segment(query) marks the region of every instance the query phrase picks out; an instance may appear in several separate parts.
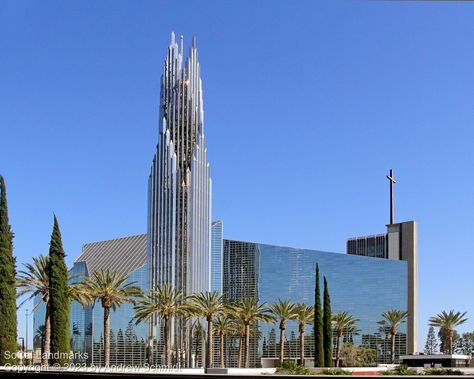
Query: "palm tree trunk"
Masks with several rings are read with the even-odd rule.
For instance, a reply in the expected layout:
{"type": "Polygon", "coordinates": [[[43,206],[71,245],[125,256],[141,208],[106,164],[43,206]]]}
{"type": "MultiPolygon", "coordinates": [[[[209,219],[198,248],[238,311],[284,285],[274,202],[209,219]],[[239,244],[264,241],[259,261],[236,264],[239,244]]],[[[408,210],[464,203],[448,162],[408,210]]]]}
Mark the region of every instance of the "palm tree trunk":
{"type": "Polygon", "coordinates": [[[190,326],[189,331],[189,333],[187,333],[186,340],[186,363],[185,361],[186,366],[190,368],[194,366],[192,364],[193,340],[193,326],[190,326]]]}
{"type": "Polygon", "coordinates": [[[196,368],[200,368],[205,365],[204,364],[203,349],[204,347],[202,342],[201,329],[199,329],[196,336],[196,368]]]}
{"type": "Polygon", "coordinates": [[[303,366],[305,365],[305,348],[304,329],[301,329],[300,327],[300,365],[303,366]]]}
{"type": "Polygon", "coordinates": [[[280,328],[280,351],[279,360],[280,366],[282,366],[284,359],[284,346],[285,340],[284,342],[285,332],[285,328],[280,328]]]}
{"type": "Polygon", "coordinates": [[[151,334],[148,340],[147,353],[147,361],[149,365],[152,365],[153,363],[153,351],[154,347],[153,346],[153,342],[154,342],[152,337],[151,334]]]}
{"type": "Polygon", "coordinates": [[[165,349],[165,364],[166,366],[171,365],[171,356],[170,331],[170,327],[169,322],[170,324],[170,319],[168,318],[164,318],[164,329],[165,349]]]}
{"type": "Polygon", "coordinates": [[[448,346],[449,354],[453,354],[453,331],[452,329],[448,329],[448,346]]]}
{"type": "Polygon", "coordinates": [[[200,336],[198,328],[197,327],[192,336],[192,345],[191,349],[195,348],[194,368],[198,368],[199,366],[199,350],[200,340],[200,336]]]}
{"type": "Polygon", "coordinates": [[[225,367],[224,346],[224,333],[220,332],[220,367],[223,368],[225,367]]]}
{"type": "Polygon", "coordinates": [[[241,368],[242,356],[243,349],[243,345],[244,341],[243,342],[244,336],[241,334],[239,337],[239,346],[238,355],[237,368],[241,368]]]}
{"type": "Polygon", "coordinates": [[[393,365],[395,362],[395,338],[396,334],[394,333],[392,333],[391,336],[391,361],[393,365]]]}
{"type": "Polygon", "coordinates": [[[41,362],[43,366],[48,366],[49,363],[50,347],[51,325],[50,320],[49,304],[47,302],[46,305],[46,311],[45,320],[44,337],[42,343],[42,353],[41,362]]]}
{"type": "Polygon", "coordinates": [[[213,324],[212,319],[207,319],[208,323],[207,328],[208,326],[207,340],[206,361],[206,366],[207,368],[211,368],[213,364],[213,329],[212,331],[213,324]]]}
{"type": "Polygon", "coordinates": [[[206,341],[207,337],[204,332],[203,332],[201,336],[202,354],[202,365],[204,368],[206,363],[207,349],[205,353],[204,350],[206,346],[206,341]]]}
{"type": "Polygon", "coordinates": [[[340,355],[340,336],[338,332],[337,336],[336,345],[336,367],[339,367],[340,355]]]}
{"type": "Polygon", "coordinates": [[[110,359],[110,308],[108,307],[104,307],[104,365],[105,367],[109,367],[110,359]]]}
{"type": "Polygon", "coordinates": [[[249,358],[250,340],[250,325],[245,325],[245,363],[244,367],[247,368],[249,367],[249,358]]]}

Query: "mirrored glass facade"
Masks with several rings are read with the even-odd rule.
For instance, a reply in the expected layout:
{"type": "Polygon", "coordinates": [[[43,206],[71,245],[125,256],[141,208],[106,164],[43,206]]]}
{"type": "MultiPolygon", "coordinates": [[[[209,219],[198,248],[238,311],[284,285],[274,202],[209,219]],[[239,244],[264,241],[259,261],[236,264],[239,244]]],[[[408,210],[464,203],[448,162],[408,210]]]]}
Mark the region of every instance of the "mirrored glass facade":
{"type": "MultiPolygon", "coordinates": [[[[344,336],[342,343],[349,342],[371,348],[375,351],[379,363],[388,363],[390,359],[390,333],[380,328],[381,312],[391,309],[407,310],[407,262],[276,246],[238,241],[223,240],[222,291],[228,301],[251,297],[257,298],[260,302],[273,303],[280,299],[289,299],[294,302],[314,303],[315,267],[319,263],[321,277],[326,276],[328,281],[333,312],[347,311],[359,320],[357,326],[359,330],[356,334],[344,336]]],[[[125,267],[135,260],[128,279],[146,291],[148,282],[148,268],[146,264],[145,235],[126,238],[85,245],[83,253],[75,263],[71,271],[71,275],[88,276],[88,266],[95,268],[125,267]]],[[[136,325],[131,321],[134,313],[131,304],[124,304],[111,314],[111,364],[142,365],[147,361],[146,355],[149,330],[146,324],[136,325]]],[[[71,346],[74,352],[87,352],[87,360],[77,362],[100,365],[103,359],[103,311],[100,303],[85,308],[73,302],[71,306],[71,346]]],[[[251,335],[250,362],[251,366],[259,366],[262,358],[277,358],[279,353],[278,325],[260,323],[251,335]]],[[[289,358],[299,358],[298,328],[295,322],[289,321],[287,326],[285,356],[289,358]]],[[[227,336],[225,347],[228,367],[237,366],[239,338],[227,336]]],[[[198,359],[202,359],[205,332],[194,327],[192,343],[187,347],[198,359]]],[[[34,316],[35,339],[35,349],[41,349],[41,326],[44,322],[44,305],[40,304],[34,316]]],[[[396,341],[396,356],[406,354],[406,325],[401,325],[396,341]]],[[[306,333],[305,355],[310,358],[313,354],[313,328],[308,325],[306,333]]],[[[160,362],[163,351],[161,327],[158,340],[154,341],[154,362],[160,362]]],[[[218,342],[216,338],[214,353],[218,363],[218,342]]]]}
{"type": "Polygon", "coordinates": [[[407,289],[407,309],[408,313],[406,338],[407,342],[407,354],[414,354],[418,351],[417,346],[417,336],[418,270],[418,228],[415,220],[387,225],[387,233],[373,236],[364,236],[348,239],[347,244],[347,254],[361,256],[382,258],[392,260],[402,260],[407,262],[407,279],[406,283],[407,289]]]}
{"type": "Polygon", "coordinates": [[[39,361],[41,359],[42,347],[44,336],[45,314],[46,307],[44,303],[38,295],[34,299],[33,327],[33,347],[34,353],[38,358],[39,361]]]}
{"type": "MultiPolygon", "coordinates": [[[[407,262],[357,256],[236,241],[224,240],[224,293],[229,300],[236,300],[252,295],[262,302],[273,303],[280,299],[288,299],[296,303],[314,304],[315,274],[316,262],[320,266],[321,277],[327,276],[333,312],[347,311],[359,320],[357,325],[359,332],[344,339],[358,345],[369,347],[376,351],[378,363],[387,363],[390,359],[390,335],[380,328],[381,312],[392,309],[407,310],[407,262]]],[[[279,352],[278,339],[278,324],[259,324],[260,336],[253,349],[252,363],[258,365],[261,357],[278,357],[279,352]]],[[[286,335],[287,340],[285,356],[299,358],[298,328],[296,322],[289,320],[286,335]]],[[[406,326],[402,324],[396,343],[397,355],[406,353],[406,326]]],[[[313,356],[313,344],[312,327],[307,327],[305,354],[308,358],[313,356]]]]}
{"type": "MultiPolygon", "coordinates": [[[[70,272],[75,283],[92,272],[109,269],[121,275],[128,275],[127,283],[132,283],[147,292],[149,271],[146,262],[146,234],[93,243],[84,245],[83,251],[74,264],[70,272]]],[[[133,306],[129,303],[125,303],[110,313],[111,343],[110,365],[143,365],[146,361],[146,348],[148,333],[148,323],[136,324],[132,319],[134,315],[133,306]]],[[[96,301],[94,305],[89,307],[82,307],[78,302],[72,302],[70,324],[71,332],[71,348],[75,354],[76,363],[84,363],[98,365],[102,365],[104,353],[103,336],[103,309],[100,301],[96,301]]]]}
{"type": "MultiPolygon", "coordinates": [[[[82,305],[76,302],[71,302],[70,324],[71,346],[72,351],[79,353],[79,352],[88,353],[84,357],[84,361],[80,354],[76,355],[76,363],[85,363],[89,364],[93,363],[92,354],[93,311],[94,307],[82,307],[82,305]]],[[[70,271],[70,275],[73,277],[72,282],[75,283],[79,283],[82,279],[84,277],[88,276],[88,274],[86,262],[82,261],[83,262],[76,262],[70,271]]]]}
{"type": "MultiPolygon", "coordinates": [[[[148,323],[141,323],[137,325],[132,320],[134,315],[133,306],[129,303],[125,303],[114,311],[111,311],[110,315],[111,335],[110,333],[111,343],[110,365],[135,365],[140,366],[146,364],[146,349],[148,330],[148,323]]],[[[103,309],[100,302],[96,302],[91,310],[92,330],[92,362],[96,365],[102,365],[104,353],[103,338],[103,309]]],[[[143,266],[130,274],[127,281],[135,285],[145,289],[147,288],[148,272],[147,267],[143,266]]],[[[89,312],[86,308],[85,313],[89,312]]]]}

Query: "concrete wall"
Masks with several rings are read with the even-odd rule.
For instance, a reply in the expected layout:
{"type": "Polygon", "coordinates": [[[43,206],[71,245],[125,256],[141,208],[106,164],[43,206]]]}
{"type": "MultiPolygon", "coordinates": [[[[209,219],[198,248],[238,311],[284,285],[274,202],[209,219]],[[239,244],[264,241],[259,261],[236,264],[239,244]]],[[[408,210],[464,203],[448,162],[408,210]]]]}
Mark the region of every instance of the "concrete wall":
{"type": "Polygon", "coordinates": [[[418,270],[418,237],[417,224],[414,220],[402,223],[387,225],[388,239],[388,255],[389,259],[399,260],[403,260],[407,262],[407,308],[408,312],[407,325],[407,354],[414,354],[417,350],[417,316],[418,270]]]}

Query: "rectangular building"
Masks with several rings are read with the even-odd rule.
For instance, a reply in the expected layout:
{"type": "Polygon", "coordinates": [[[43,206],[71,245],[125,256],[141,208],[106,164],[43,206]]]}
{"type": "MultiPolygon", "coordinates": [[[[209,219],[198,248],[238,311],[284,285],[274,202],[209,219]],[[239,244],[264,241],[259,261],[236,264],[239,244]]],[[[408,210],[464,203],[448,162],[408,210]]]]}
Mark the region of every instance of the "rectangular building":
{"type": "Polygon", "coordinates": [[[387,225],[387,233],[382,235],[352,238],[347,241],[347,254],[354,255],[382,258],[397,261],[403,261],[407,262],[407,279],[406,284],[408,317],[407,318],[407,350],[408,354],[413,354],[417,352],[417,311],[418,263],[418,242],[417,223],[414,221],[396,223],[387,225]]]}
{"type": "MultiPolygon", "coordinates": [[[[327,277],[331,300],[332,312],[346,311],[359,320],[357,323],[358,333],[346,337],[345,341],[375,349],[378,363],[390,363],[390,334],[380,328],[381,312],[393,309],[407,311],[407,262],[327,252],[238,241],[224,240],[224,294],[228,300],[237,300],[247,297],[253,297],[268,304],[287,299],[295,303],[304,303],[314,306],[315,274],[316,263],[320,266],[321,278],[327,277]]],[[[260,337],[252,349],[250,363],[259,366],[260,359],[278,357],[278,324],[259,324],[260,337]]],[[[289,321],[286,332],[285,358],[299,358],[298,326],[295,321],[289,321]]],[[[396,342],[396,356],[407,354],[407,325],[401,325],[396,342]]],[[[313,357],[313,328],[308,326],[306,336],[305,356],[313,357]]],[[[238,345],[235,340],[231,345],[238,345]]]]}

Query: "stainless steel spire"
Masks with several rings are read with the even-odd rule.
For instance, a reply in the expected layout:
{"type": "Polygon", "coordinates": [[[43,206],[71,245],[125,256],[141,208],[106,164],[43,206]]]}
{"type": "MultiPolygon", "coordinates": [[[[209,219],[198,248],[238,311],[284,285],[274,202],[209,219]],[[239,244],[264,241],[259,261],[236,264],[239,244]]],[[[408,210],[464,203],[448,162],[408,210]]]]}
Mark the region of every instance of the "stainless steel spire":
{"type": "Polygon", "coordinates": [[[210,238],[211,216],[211,179],[203,126],[204,119],[201,77],[197,51],[194,40],[187,58],[183,63],[183,40],[181,36],[179,48],[174,33],[172,33],[161,81],[160,116],[160,135],[149,178],[148,209],[148,260],[150,268],[150,286],[154,287],[161,283],[170,283],[185,294],[210,290],[210,238]]]}

